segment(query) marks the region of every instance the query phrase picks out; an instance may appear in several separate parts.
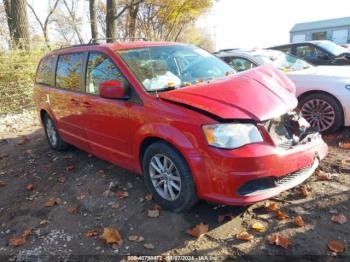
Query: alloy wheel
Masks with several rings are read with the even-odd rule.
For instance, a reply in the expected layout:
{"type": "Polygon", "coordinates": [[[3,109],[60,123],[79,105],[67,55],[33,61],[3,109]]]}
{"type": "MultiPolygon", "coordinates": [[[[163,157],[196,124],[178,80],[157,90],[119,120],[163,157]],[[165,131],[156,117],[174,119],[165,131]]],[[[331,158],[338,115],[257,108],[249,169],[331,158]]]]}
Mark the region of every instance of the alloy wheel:
{"type": "Polygon", "coordinates": [[[312,126],[317,127],[318,127],[321,132],[326,130],[328,129],[334,124],[336,116],[335,111],[331,104],[323,100],[319,99],[310,99],[303,104],[301,108],[301,112],[303,116],[312,126]]]}
{"type": "Polygon", "coordinates": [[[181,178],[177,168],[173,161],[168,157],[162,154],[156,154],[151,158],[149,166],[150,177],[153,185],[158,194],[163,198],[169,201],[174,201],[180,196],[181,190],[181,178]]]}
{"type": "Polygon", "coordinates": [[[52,120],[49,117],[46,122],[46,131],[48,139],[52,146],[56,146],[58,140],[57,135],[57,133],[54,125],[52,120]]]}

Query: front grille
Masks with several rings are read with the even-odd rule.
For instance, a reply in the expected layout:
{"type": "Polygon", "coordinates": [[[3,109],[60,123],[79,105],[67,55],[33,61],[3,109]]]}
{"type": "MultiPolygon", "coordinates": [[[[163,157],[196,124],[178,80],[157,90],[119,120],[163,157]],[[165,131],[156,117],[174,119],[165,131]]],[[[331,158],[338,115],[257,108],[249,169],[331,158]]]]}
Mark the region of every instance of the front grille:
{"type": "Polygon", "coordinates": [[[281,186],[288,183],[294,179],[301,174],[308,171],[310,168],[311,170],[312,165],[309,166],[304,168],[303,168],[293,173],[289,174],[285,176],[274,178],[274,182],[275,186],[281,186]]]}

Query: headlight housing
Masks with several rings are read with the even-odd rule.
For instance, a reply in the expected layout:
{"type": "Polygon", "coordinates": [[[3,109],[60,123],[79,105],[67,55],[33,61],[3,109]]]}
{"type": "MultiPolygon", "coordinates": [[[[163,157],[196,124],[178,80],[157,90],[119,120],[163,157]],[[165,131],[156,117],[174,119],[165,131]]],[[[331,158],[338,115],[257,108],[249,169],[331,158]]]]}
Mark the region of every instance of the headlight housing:
{"type": "Polygon", "coordinates": [[[350,85],[345,85],[345,88],[348,90],[350,90],[350,85]]]}
{"type": "Polygon", "coordinates": [[[253,143],[262,142],[263,139],[258,129],[255,124],[249,123],[229,123],[227,124],[222,124],[206,125],[202,126],[203,131],[205,135],[207,141],[209,145],[220,148],[230,149],[234,149],[240,147],[244,145],[253,143]]]}

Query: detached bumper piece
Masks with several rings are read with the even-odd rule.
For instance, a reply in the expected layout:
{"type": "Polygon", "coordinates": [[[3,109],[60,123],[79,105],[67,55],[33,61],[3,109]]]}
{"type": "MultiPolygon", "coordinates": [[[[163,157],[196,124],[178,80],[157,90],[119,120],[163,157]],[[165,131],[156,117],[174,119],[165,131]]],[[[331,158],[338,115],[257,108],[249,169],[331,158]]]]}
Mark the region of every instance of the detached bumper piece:
{"type": "Polygon", "coordinates": [[[316,158],[313,163],[309,166],[290,174],[284,176],[276,177],[268,177],[252,180],[244,184],[238,189],[237,194],[243,196],[249,197],[262,195],[267,194],[274,193],[278,194],[278,193],[289,189],[294,187],[303,182],[310,177],[319,165],[319,160],[316,158]]]}

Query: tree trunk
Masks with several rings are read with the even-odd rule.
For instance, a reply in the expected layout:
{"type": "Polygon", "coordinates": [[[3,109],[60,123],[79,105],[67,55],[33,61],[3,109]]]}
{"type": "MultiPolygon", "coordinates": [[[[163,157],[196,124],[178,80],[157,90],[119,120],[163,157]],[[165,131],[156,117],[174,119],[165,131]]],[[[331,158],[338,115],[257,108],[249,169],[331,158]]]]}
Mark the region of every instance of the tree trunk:
{"type": "Polygon", "coordinates": [[[91,33],[92,39],[97,39],[98,37],[97,25],[96,10],[96,0],[89,0],[89,7],[90,15],[91,33]]]}
{"type": "Polygon", "coordinates": [[[10,35],[11,43],[11,45],[13,41],[12,41],[14,33],[14,29],[15,25],[12,18],[11,11],[11,0],[4,0],[5,14],[6,12],[7,21],[10,35]]]}
{"type": "Polygon", "coordinates": [[[15,46],[22,49],[29,49],[29,31],[28,24],[27,9],[26,0],[14,0],[10,1],[6,1],[6,2],[10,2],[10,14],[9,19],[11,19],[11,23],[9,25],[11,36],[12,41],[15,46]]]}
{"type": "Polygon", "coordinates": [[[116,2],[116,0],[107,0],[107,4],[106,21],[106,34],[107,42],[109,42],[110,43],[115,41],[116,39],[116,24],[115,17],[117,9],[116,2]]]}
{"type": "Polygon", "coordinates": [[[135,38],[136,34],[136,22],[137,16],[139,9],[139,4],[133,5],[133,1],[132,3],[132,5],[128,10],[128,28],[127,33],[128,31],[128,37],[133,38],[135,38]]]}

